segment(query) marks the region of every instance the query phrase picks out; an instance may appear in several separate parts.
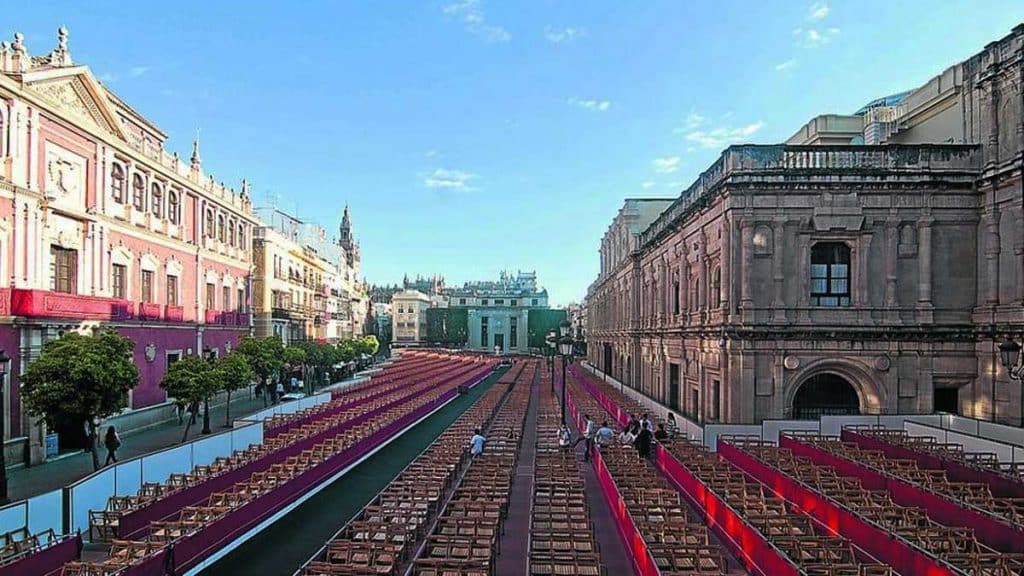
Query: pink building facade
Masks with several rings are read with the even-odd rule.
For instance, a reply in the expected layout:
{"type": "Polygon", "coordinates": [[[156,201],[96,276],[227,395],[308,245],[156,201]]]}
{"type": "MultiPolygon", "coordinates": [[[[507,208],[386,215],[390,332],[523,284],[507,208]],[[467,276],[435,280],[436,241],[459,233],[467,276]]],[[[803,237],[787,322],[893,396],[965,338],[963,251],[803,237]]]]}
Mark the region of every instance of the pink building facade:
{"type": "Polygon", "coordinates": [[[163,403],[167,398],[159,384],[169,364],[181,356],[201,352],[223,355],[250,329],[251,236],[256,224],[244,180],[237,193],[203,172],[197,141],[187,162],[163,150],[167,135],[102,85],[87,67],[72,62],[65,29],[58,32],[57,47],[45,56],[31,56],[20,34],[0,46],[0,346],[12,360],[7,372],[5,440],[27,439],[33,459],[44,432],[20,407],[18,376],[46,342],[69,330],[87,330],[101,326],[113,328],[136,343],[135,358],[142,378],[131,394],[130,407],[136,409],[163,403]]]}

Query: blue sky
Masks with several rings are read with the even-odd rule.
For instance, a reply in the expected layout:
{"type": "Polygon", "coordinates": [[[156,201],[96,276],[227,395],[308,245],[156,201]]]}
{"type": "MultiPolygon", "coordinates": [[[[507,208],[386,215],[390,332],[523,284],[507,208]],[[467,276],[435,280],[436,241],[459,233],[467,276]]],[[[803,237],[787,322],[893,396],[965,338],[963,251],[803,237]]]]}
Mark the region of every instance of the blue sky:
{"type": "Polygon", "coordinates": [[[170,134],[169,148],[186,156],[196,127],[200,127],[204,167],[227,184],[249,178],[258,204],[275,197],[279,206],[334,229],[347,201],[362,245],[364,273],[371,282],[398,282],[404,273],[443,273],[452,282],[496,277],[500,269],[535,269],[556,304],[580,299],[597,272],[599,240],[625,197],[676,196],[731,142],[780,142],[816,113],[851,112],[874,97],[916,86],[1024,22],[1024,2],[960,0],[824,2],[782,1],[654,2],[587,1],[281,2],[182,0],[172,3],[90,0],[87,10],[67,1],[38,0],[21,6],[5,37],[21,30],[31,53],[43,54],[55,47],[57,26],[69,26],[71,52],[124,99],[170,134]]]}

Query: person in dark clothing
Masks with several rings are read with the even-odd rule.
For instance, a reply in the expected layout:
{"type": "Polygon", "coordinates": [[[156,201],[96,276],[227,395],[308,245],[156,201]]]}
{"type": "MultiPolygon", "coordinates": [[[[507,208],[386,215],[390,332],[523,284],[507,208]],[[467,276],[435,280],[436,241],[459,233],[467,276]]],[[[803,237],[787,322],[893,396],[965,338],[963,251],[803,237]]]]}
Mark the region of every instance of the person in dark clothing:
{"type": "Polygon", "coordinates": [[[636,448],[641,459],[645,459],[649,457],[651,452],[652,434],[645,426],[641,426],[634,442],[636,448]]]}
{"type": "Polygon", "coordinates": [[[106,461],[104,465],[108,465],[112,462],[117,463],[116,451],[121,445],[121,441],[116,431],[114,426],[109,426],[105,434],[104,443],[108,453],[106,461]]]}
{"type": "Polygon", "coordinates": [[[670,438],[669,434],[666,430],[665,425],[659,423],[657,429],[654,434],[654,439],[658,441],[659,443],[663,443],[670,438]]]}

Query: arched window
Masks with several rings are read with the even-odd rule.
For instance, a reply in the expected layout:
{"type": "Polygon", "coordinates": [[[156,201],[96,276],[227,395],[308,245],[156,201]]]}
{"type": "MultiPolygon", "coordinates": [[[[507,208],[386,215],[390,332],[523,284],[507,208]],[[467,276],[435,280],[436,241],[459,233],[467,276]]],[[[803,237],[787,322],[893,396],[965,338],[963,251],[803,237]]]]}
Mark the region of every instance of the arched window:
{"type": "Polygon", "coordinates": [[[236,246],[237,237],[236,232],[236,224],[233,219],[228,221],[228,241],[229,245],[233,247],[236,246]]]}
{"type": "Polygon", "coordinates": [[[178,192],[174,190],[170,190],[168,194],[168,218],[172,224],[179,224],[179,197],[178,192]]]}
{"type": "Polygon", "coordinates": [[[716,309],[721,306],[721,271],[720,267],[716,267],[712,273],[709,300],[711,308],[716,309]]]}
{"type": "Polygon", "coordinates": [[[246,239],[246,232],[245,228],[242,224],[238,224],[238,247],[243,250],[247,250],[246,239]]]}
{"type": "Polygon", "coordinates": [[[145,186],[143,176],[137,173],[133,177],[133,205],[136,210],[143,211],[145,210],[145,186]]]}
{"type": "Polygon", "coordinates": [[[207,237],[212,238],[215,236],[215,217],[212,209],[207,209],[206,214],[205,222],[206,234],[207,237]]]}
{"type": "Polygon", "coordinates": [[[695,312],[700,309],[699,292],[699,279],[695,279],[691,282],[690,301],[691,304],[690,309],[691,312],[695,312]]]}
{"type": "Polygon", "coordinates": [[[217,237],[220,242],[226,242],[225,219],[223,215],[218,215],[217,220],[217,237]]]}
{"type": "Polygon", "coordinates": [[[811,250],[810,290],[811,305],[820,306],[838,307],[850,305],[850,266],[851,256],[849,247],[845,244],[840,242],[822,242],[814,245],[811,250]]]}
{"type": "Polygon", "coordinates": [[[126,200],[125,195],[125,175],[124,170],[118,163],[113,163],[111,171],[111,184],[112,196],[115,202],[123,204],[126,200]]]}
{"type": "Polygon", "coordinates": [[[163,192],[159,184],[153,183],[151,187],[150,207],[153,215],[159,218],[163,218],[163,192]]]}

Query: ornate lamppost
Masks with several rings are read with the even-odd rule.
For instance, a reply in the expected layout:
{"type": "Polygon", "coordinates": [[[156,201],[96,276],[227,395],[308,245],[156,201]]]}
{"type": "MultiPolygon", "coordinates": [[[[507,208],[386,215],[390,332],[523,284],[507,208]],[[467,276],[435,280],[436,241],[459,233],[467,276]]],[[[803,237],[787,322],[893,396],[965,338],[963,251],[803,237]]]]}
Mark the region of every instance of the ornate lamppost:
{"type": "Polygon", "coordinates": [[[4,350],[0,349],[0,505],[8,504],[8,482],[6,470],[6,459],[4,443],[5,437],[4,431],[6,427],[6,422],[8,413],[6,409],[5,394],[7,386],[6,376],[8,366],[10,359],[6,354],[4,350]]]}
{"type": "Polygon", "coordinates": [[[557,336],[556,331],[552,330],[547,333],[545,341],[548,347],[546,354],[550,373],[551,391],[553,395],[555,391],[554,386],[554,356],[556,353],[557,336]]]}
{"type": "Polygon", "coordinates": [[[571,335],[571,323],[566,320],[560,323],[559,328],[561,336],[558,340],[558,351],[561,356],[562,362],[562,381],[561,404],[561,422],[566,425],[566,391],[567,387],[566,374],[566,368],[567,364],[571,359],[575,342],[571,335]]]}
{"type": "Polygon", "coordinates": [[[1010,379],[1021,383],[1021,426],[1024,427],[1024,377],[1024,362],[1021,362],[1021,345],[1008,337],[1003,343],[999,344],[1000,360],[1007,372],[1010,379]]]}

